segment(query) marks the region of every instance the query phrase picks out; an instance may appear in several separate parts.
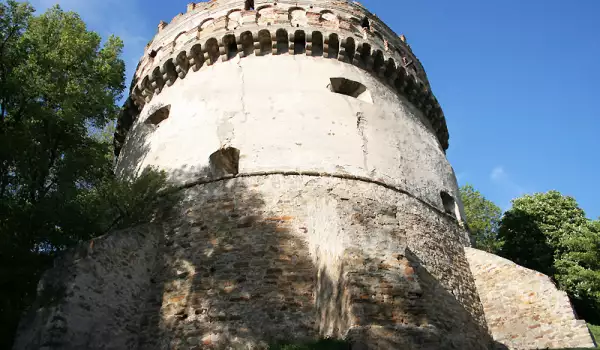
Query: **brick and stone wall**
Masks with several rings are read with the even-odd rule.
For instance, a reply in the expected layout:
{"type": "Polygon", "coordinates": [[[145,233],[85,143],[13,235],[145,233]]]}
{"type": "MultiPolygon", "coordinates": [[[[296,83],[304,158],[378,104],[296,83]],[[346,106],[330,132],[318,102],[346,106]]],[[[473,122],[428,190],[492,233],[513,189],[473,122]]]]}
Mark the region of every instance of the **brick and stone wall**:
{"type": "Polygon", "coordinates": [[[55,339],[60,349],[192,349],[265,347],[276,341],[306,341],[328,336],[344,338],[372,349],[490,349],[492,343],[460,240],[461,230],[454,218],[404,193],[366,181],[315,176],[272,175],[268,176],[243,176],[196,185],[180,192],[181,203],[162,223],[147,227],[120,232],[84,245],[84,255],[68,254],[53,271],[61,274],[51,279],[68,286],[66,295],[53,306],[40,306],[33,317],[24,321],[17,349],[33,349],[32,340],[55,335],[55,329],[46,321],[56,319],[57,310],[65,333],[55,339]]]}
{"type": "Polygon", "coordinates": [[[490,341],[472,278],[459,240],[460,230],[456,221],[398,192],[365,182],[318,177],[273,175],[240,178],[198,186],[186,191],[179,219],[172,221],[162,258],[165,264],[155,278],[164,286],[162,297],[161,322],[155,330],[150,327],[144,348],[153,349],[158,343],[185,346],[215,344],[245,346],[279,340],[304,341],[324,336],[345,337],[374,349],[487,349],[490,341]],[[156,330],[162,330],[162,336],[156,337],[156,330]]]}
{"type": "Polygon", "coordinates": [[[54,267],[45,273],[39,282],[37,300],[27,314],[22,318],[13,349],[22,350],[42,350],[59,349],[66,350],[97,349],[136,349],[140,330],[140,315],[146,307],[146,299],[151,286],[151,275],[156,261],[161,230],[155,225],[146,225],[117,232],[83,243],[77,247],[66,252],[55,260],[54,267]]]}
{"type": "Polygon", "coordinates": [[[511,349],[581,348],[594,347],[594,343],[584,320],[576,319],[572,306],[566,293],[558,290],[549,277],[538,272],[520,266],[508,260],[489,253],[471,248],[466,248],[466,255],[472,270],[483,306],[488,325],[495,340],[506,345],[511,349]]]}
{"type": "Polygon", "coordinates": [[[445,154],[450,141],[443,111],[432,92],[424,70],[406,42],[360,5],[346,1],[312,0],[254,1],[255,9],[246,9],[244,0],[219,0],[189,5],[187,13],[176,16],[169,24],[163,23],[141,60],[115,134],[116,172],[121,179],[133,178],[148,166],[164,170],[173,184],[181,187],[179,205],[153,226],[155,234],[140,239],[139,228],[102,239],[114,247],[79,260],[71,258],[55,269],[56,279],[73,290],[60,300],[58,312],[47,305],[26,321],[18,349],[29,349],[29,329],[42,337],[56,333],[45,320],[61,320],[59,343],[63,349],[142,349],[265,348],[269,342],[314,340],[324,336],[343,337],[368,349],[488,349],[493,345],[463,248],[470,241],[463,227],[457,180],[445,154]],[[140,256],[125,259],[131,252],[139,249],[140,256]],[[42,315],[59,312],[59,317],[42,315]]]}

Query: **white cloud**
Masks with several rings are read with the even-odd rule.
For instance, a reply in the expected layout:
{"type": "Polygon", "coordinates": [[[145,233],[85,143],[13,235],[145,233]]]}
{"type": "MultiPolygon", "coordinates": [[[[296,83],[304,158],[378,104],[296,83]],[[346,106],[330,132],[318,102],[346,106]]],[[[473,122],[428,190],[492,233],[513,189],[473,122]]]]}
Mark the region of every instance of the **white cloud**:
{"type": "Polygon", "coordinates": [[[502,166],[496,166],[492,171],[490,175],[490,179],[494,182],[500,182],[505,181],[509,178],[508,177],[506,172],[502,166]]]}
{"type": "MultiPolygon", "coordinates": [[[[512,176],[507,172],[503,166],[497,166],[492,169],[489,177],[492,183],[499,187],[501,191],[507,195],[511,200],[518,197],[528,192],[525,188],[513,180],[512,176]]],[[[513,205],[509,202],[501,209],[507,210],[513,205]]]]}

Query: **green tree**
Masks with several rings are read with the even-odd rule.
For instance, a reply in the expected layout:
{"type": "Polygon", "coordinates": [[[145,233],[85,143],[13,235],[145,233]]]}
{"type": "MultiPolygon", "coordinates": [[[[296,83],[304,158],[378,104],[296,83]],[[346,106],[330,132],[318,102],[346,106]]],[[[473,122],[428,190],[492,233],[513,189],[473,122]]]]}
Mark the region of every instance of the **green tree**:
{"type": "Polygon", "coordinates": [[[572,235],[576,229],[588,222],[583,211],[572,197],[564,196],[557,191],[548,191],[550,192],[523,196],[512,201],[512,207],[503,216],[498,234],[503,244],[500,254],[523,266],[530,268],[551,276],[555,273],[554,264],[555,258],[561,253],[559,242],[565,237],[572,235]]]}
{"type": "Polygon", "coordinates": [[[591,221],[573,229],[572,233],[561,238],[558,247],[559,252],[554,264],[555,270],[555,278],[561,288],[568,292],[580,316],[594,323],[600,323],[600,221],[591,221]]]}
{"type": "Polygon", "coordinates": [[[512,208],[503,215],[497,236],[504,242],[499,254],[523,266],[539,271],[554,278],[560,288],[568,293],[579,315],[593,323],[598,323],[600,312],[600,223],[586,218],[584,212],[578,205],[575,199],[555,191],[524,196],[514,200],[512,208]]]}
{"type": "Polygon", "coordinates": [[[124,88],[125,65],[121,57],[122,41],[112,36],[102,44],[101,36],[88,30],[77,14],[63,11],[57,6],[38,16],[34,16],[34,9],[27,3],[0,0],[0,325],[0,348],[10,348],[14,331],[22,311],[32,301],[40,274],[48,267],[56,253],[80,241],[105,233],[109,230],[150,220],[158,203],[158,194],[165,184],[165,175],[149,170],[130,184],[114,179],[111,139],[107,135],[120,110],[117,103],[124,88]]]}
{"type": "Polygon", "coordinates": [[[467,225],[474,240],[474,247],[492,253],[496,253],[502,245],[497,236],[499,223],[501,218],[502,212],[500,208],[492,202],[488,200],[478,191],[472,185],[468,184],[460,188],[460,193],[466,216],[467,225]]]}

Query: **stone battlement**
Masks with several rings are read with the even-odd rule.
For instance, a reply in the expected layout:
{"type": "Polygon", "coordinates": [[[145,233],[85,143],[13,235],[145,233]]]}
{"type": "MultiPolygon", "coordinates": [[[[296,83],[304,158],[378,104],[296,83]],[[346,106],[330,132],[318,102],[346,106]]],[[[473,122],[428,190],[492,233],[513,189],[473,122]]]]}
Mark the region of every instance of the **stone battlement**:
{"type": "Polygon", "coordinates": [[[284,1],[278,2],[256,1],[254,10],[244,10],[245,2],[239,1],[215,1],[188,5],[188,13],[178,15],[168,24],[161,22],[158,34],[147,47],[146,53],[138,65],[131,90],[131,100],[137,108],[128,108],[120,120],[115,137],[115,146],[117,154],[138,111],[156,95],[190,73],[212,65],[239,57],[274,55],[301,55],[337,60],[354,65],[371,73],[399,94],[407,98],[429,121],[443,149],[447,150],[449,136],[444,114],[437,100],[431,91],[424,69],[411,50],[403,36],[399,37],[381,21],[361,6],[343,1],[284,1]]]}
{"type": "MultiPolygon", "coordinates": [[[[396,52],[398,56],[414,63],[414,69],[421,80],[428,84],[427,77],[422,65],[413,53],[404,36],[399,36],[377,17],[357,2],[323,0],[283,1],[260,0],[254,1],[254,8],[247,10],[245,0],[214,0],[209,2],[189,3],[186,14],[180,13],[172,19],[169,23],[161,21],[158,26],[158,33],[152,41],[146,46],[146,55],[155,50],[160,57],[162,49],[166,53],[175,50],[177,45],[181,43],[181,35],[190,39],[192,34],[198,38],[220,29],[235,31],[242,25],[257,24],[262,25],[289,24],[294,27],[315,26],[323,26],[333,29],[341,28],[349,30],[360,37],[364,35],[361,24],[364,17],[369,20],[369,29],[366,34],[370,40],[383,44],[387,42],[388,46],[387,50],[396,52]]],[[[140,63],[140,68],[149,61],[144,57],[140,63]]]]}

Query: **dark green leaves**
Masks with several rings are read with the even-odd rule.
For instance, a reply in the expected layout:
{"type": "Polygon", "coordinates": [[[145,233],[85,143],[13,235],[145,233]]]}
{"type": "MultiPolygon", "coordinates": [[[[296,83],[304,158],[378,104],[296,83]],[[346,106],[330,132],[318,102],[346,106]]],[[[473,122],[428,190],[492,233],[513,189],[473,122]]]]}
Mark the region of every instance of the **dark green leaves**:
{"type": "Polygon", "coordinates": [[[478,191],[471,185],[468,184],[460,188],[461,199],[464,207],[467,222],[470,232],[474,239],[474,247],[492,253],[496,253],[500,247],[500,243],[497,236],[498,227],[502,212],[501,209],[492,202],[488,200],[478,191]]]}
{"type": "Polygon", "coordinates": [[[600,317],[600,223],[586,218],[584,212],[578,205],[574,198],[563,195],[556,191],[523,196],[514,200],[512,208],[503,215],[498,236],[503,243],[499,254],[521,265],[536,270],[553,277],[561,289],[567,291],[576,308],[579,315],[589,321],[598,322],[600,317]]]}
{"type": "Polygon", "coordinates": [[[110,37],[104,43],[98,34],[87,30],[85,23],[74,12],[64,12],[57,6],[38,16],[33,16],[33,7],[11,0],[4,2],[0,1],[0,292],[0,348],[10,348],[12,334],[22,311],[33,299],[38,278],[51,262],[55,253],[83,240],[107,233],[110,229],[151,221],[158,205],[158,191],[165,187],[165,175],[150,170],[130,182],[120,181],[113,176],[112,138],[109,134],[120,109],[117,104],[124,87],[125,64],[120,57],[123,44],[119,38],[110,37]]]}

